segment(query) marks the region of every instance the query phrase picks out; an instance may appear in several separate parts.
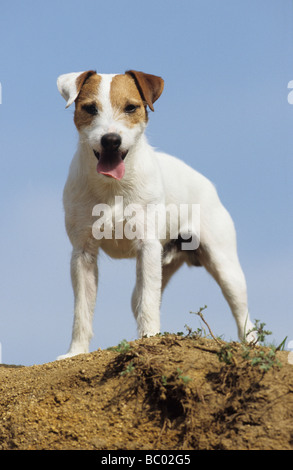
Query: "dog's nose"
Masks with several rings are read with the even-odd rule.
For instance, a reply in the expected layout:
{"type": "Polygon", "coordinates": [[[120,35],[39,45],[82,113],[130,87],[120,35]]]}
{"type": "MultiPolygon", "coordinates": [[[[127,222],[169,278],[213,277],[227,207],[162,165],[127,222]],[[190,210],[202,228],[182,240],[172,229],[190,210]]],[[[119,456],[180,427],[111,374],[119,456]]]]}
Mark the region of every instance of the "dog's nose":
{"type": "Polygon", "coordinates": [[[101,143],[102,147],[106,150],[117,150],[120,146],[122,142],[121,136],[119,134],[115,133],[106,133],[101,139],[101,143]]]}

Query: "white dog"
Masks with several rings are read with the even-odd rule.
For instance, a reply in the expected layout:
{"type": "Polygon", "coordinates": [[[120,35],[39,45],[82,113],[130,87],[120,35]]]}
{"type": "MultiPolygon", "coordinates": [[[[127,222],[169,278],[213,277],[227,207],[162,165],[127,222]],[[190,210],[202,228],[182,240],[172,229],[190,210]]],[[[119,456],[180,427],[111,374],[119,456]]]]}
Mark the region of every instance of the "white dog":
{"type": "Polygon", "coordinates": [[[216,190],[209,180],[176,158],[153,150],[148,143],[144,134],[148,119],[147,106],[153,111],[153,104],[163,92],[164,82],[160,77],[135,71],[128,71],[124,74],[110,75],[88,71],[61,75],[57,82],[58,89],[67,102],[66,108],[75,102],[74,121],[80,137],[77,151],[73,159],[64,191],[64,200],[66,227],[73,249],[71,263],[71,275],[75,298],[75,307],[72,340],[68,353],[58,358],[61,359],[88,352],[92,333],[92,319],[95,306],[98,278],[97,255],[100,248],[113,258],[137,257],[136,285],[132,297],[132,309],[136,317],[139,337],[155,335],[160,331],[160,305],[162,292],[170,278],[184,262],[189,265],[204,266],[219,284],[236,320],[239,338],[244,339],[253,326],[249,318],[247,303],[246,282],[238,260],[234,226],[230,216],[219,200],[216,190]],[[152,224],[152,236],[145,236],[146,215],[149,207],[165,208],[159,212],[162,222],[155,235],[152,224]],[[129,219],[129,207],[137,209],[138,217],[129,219]],[[119,231],[115,221],[117,205],[120,205],[119,231]],[[197,210],[197,217],[192,217],[194,207],[200,209],[200,224],[197,210]],[[99,221],[99,233],[94,234],[95,221],[99,221]],[[169,219],[167,213],[170,207],[179,209],[171,212],[169,219]],[[102,207],[103,217],[99,219],[95,216],[100,215],[102,207]]]}

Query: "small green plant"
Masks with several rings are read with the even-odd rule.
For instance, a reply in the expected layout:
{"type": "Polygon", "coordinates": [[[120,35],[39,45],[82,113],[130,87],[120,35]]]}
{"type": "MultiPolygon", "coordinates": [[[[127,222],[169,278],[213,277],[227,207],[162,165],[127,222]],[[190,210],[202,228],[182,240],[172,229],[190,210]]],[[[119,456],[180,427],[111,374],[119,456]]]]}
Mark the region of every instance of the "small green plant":
{"type": "Polygon", "coordinates": [[[265,329],[265,323],[261,323],[260,320],[255,320],[255,325],[253,329],[248,332],[256,332],[256,339],[254,343],[248,343],[244,341],[242,344],[242,357],[250,362],[252,366],[257,367],[264,372],[267,372],[270,368],[274,366],[281,367],[282,365],[276,356],[276,352],[284,347],[286,337],[278,347],[276,347],[273,345],[266,345],[267,336],[271,335],[273,333],[270,331],[265,329]]]}
{"type": "Polygon", "coordinates": [[[286,338],[277,348],[273,345],[266,345],[266,337],[272,334],[271,331],[265,329],[265,323],[261,323],[259,320],[255,320],[255,324],[254,328],[250,331],[256,333],[256,340],[252,343],[248,343],[244,340],[241,344],[242,352],[241,357],[249,363],[254,367],[258,367],[261,371],[266,372],[273,367],[280,367],[282,366],[281,362],[277,359],[276,355],[277,351],[281,349],[284,345],[286,338]]]}
{"type": "Polygon", "coordinates": [[[166,387],[168,383],[167,376],[163,375],[162,374],[161,380],[162,378],[162,384],[165,388],[166,387]]]}
{"type": "MultiPolygon", "coordinates": [[[[265,323],[260,322],[260,320],[255,320],[254,327],[248,333],[254,332],[256,337],[255,341],[251,343],[244,341],[241,344],[242,351],[241,358],[254,367],[258,367],[261,371],[266,372],[273,366],[281,367],[282,365],[276,356],[277,351],[281,350],[285,346],[286,337],[278,347],[271,345],[266,347],[266,338],[273,333],[265,328],[265,323]]],[[[232,364],[237,365],[236,354],[239,349],[237,343],[225,343],[215,337],[209,325],[204,318],[202,312],[207,308],[206,306],[201,308],[198,312],[189,312],[192,313],[196,313],[207,327],[211,336],[220,347],[219,351],[217,353],[219,360],[224,363],[230,365],[232,364]]],[[[188,328],[189,333],[190,335],[192,330],[188,328]]]]}
{"type": "Polygon", "coordinates": [[[186,337],[194,339],[198,339],[204,336],[206,336],[206,334],[205,330],[201,328],[197,328],[197,330],[192,330],[192,328],[185,324],[184,326],[187,331],[186,337]]]}
{"type": "Polygon", "coordinates": [[[133,362],[132,360],[122,372],[120,372],[121,377],[122,376],[127,374],[131,374],[134,371],[135,367],[133,364],[133,362]]]}
{"type": "Polygon", "coordinates": [[[127,341],[128,340],[124,339],[115,347],[111,347],[107,349],[113,351],[120,353],[120,354],[124,354],[130,351],[131,350],[131,346],[130,345],[127,341]]]}
{"type": "Polygon", "coordinates": [[[278,360],[276,357],[276,351],[272,346],[267,352],[262,350],[258,352],[258,354],[251,358],[251,362],[252,366],[258,366],[262,371],[267,372],[270,368],[274,366],[281,367],[282,364],[278,360]]]}
{"type": "MultiPolygon", "coordinates": [[[[222,344],[214,335],[209,325],[206,321],[202,313],[207,307],[206,304],[205,306],[200,308],[198,312],[189,312],[192,314],[198,315],[202,321],[207,327],[209,331],[211,337],[220,345],[222,344]]],[[[205,330],[203,330],[204,332],[204,336],[207,336],[205,330]]]]}
{"type": "Polygon", "coordinates": [[[179,368],[177,368],[178,378],[185,384],[189,383],[192,379],[188,376],[181,375],[183,374],[183,371],[179,368]]]}
{"type": "Polygon", "coordinates": [[[264,329],[265,325],[265,323],[261,323],[260,320],[255,320],[254,324],[254,328],[250,329],[248,333],[254,332],[256,333],[256,337],[255,344],[264,344],[266,340],[266,337],[272,334],[272,332],[264,329]]]}
{"type": "Polygon", "coordinates": [[[163,386],[163,387],[167,387],[167,386],[172,384],[174,380],[175,377],[175,379],[179,379],[184,383],[182,384],[186,385],[192,380],[189,376],[185,375],[183,375],[183,371],[179,368],[177,368],[176,373],[171,374],[169,377],[165,375],[162,375],[161,378],[161,382],[163,386]]]}
{"type": "Polygon", "coordinates": [[[235,353],[235,347],[233,343],[226,343],[228,344],[223,344],[220,349],[217,353],[218,359],[219,357],[220,362],[224,362],[224,363],[229,365],[231,364],[235,364],[236,362],[234,355],[235,353]]]}

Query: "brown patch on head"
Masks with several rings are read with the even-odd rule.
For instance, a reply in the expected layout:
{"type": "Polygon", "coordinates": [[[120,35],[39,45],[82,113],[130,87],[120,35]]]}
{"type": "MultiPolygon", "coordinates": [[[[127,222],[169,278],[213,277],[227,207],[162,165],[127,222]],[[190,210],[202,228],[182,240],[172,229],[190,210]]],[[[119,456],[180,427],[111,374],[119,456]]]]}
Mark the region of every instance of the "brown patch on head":
{"type": "Polygon", "coordinates": [[[75,102],[75,108],[74,121],[78,130],[85,126],[89,126],[92,122],[96,115],[93,111],[95,109],[101,111],[101,105],[98,100],[98,93],[99,85],[101,81],[101,77],[95,73],[91,73],[89,76],[82,77],[83,74],[77,78],[76,84],[79,91],[78,97],[75,102]]]}
{"type": "Polygon", "coordinates": [[[111,104],[114,112],[117,117],[122,119],[130,128],[141,122],[148,122],[146,106],[138,89],[133,78],[129,75],[115,75],[112,80],[111,84],[110,97],[111,104]]]}
{"type": "Polygon", "coordinates": [[[164,87],[164,80],[160,77],[142,72],[138,71],[130,70],[125,73],[131,76],[135,81],[136,85],[144,100],[151,110],[154,111],[153,103],[159,98],[163,91],[164,87]]]}

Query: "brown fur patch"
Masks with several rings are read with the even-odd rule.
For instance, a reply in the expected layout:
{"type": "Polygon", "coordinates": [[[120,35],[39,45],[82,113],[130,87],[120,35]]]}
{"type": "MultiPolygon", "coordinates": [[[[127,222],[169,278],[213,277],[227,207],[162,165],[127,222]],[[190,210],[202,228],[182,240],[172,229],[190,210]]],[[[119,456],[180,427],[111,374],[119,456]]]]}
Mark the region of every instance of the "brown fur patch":
{"type": "Polygon", "coordinates": [[[111,84],[110,99],[115,115],[118,119],[121,118],[125,122],[127,126],[132,127],[142,121],[147,122],[147,113],[145,105],[134,81],[132,77],[128,75],[117,75],[113,77],[111,84]],[[134,112],[130,113],[125,112],[126,107],[130,105],[138,106],[134,112]]]}
{"type": "Polygon", "coordinates": [[[80,92],[75,102],[76,107],[75,108],[74,121],[78,130],[85,126],[89,126],[92,122],[96,115],[89,114],[83,107],[86,105],[94,105],[102,112],[101,105],[98,100],[98,93],[99,85],[101,81],[101,77],[95,73],[89,76],[81,85],[77,82],[77,87],[80,86],[80,92]]]}
{"type": "Polygon", "coordinates": [[[164,85],[164,80],[160,77],[142,72],[138,71],[130,70],[125,73],[134,78],[137,87],[146,103],[153,112],[154,110],[153,103],[158,99],[163,91],[164,85]]]}

